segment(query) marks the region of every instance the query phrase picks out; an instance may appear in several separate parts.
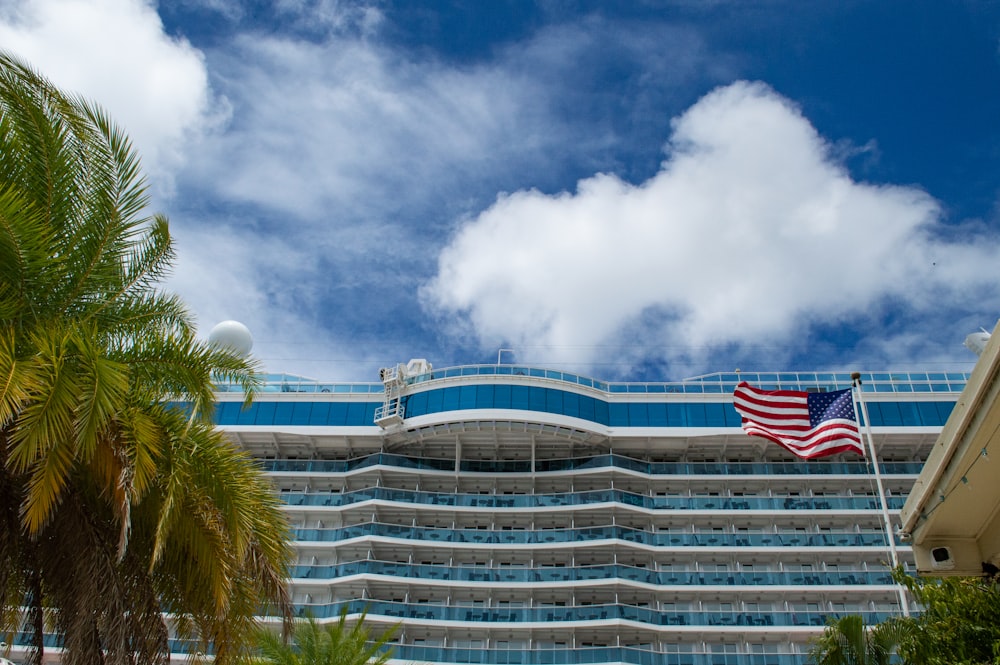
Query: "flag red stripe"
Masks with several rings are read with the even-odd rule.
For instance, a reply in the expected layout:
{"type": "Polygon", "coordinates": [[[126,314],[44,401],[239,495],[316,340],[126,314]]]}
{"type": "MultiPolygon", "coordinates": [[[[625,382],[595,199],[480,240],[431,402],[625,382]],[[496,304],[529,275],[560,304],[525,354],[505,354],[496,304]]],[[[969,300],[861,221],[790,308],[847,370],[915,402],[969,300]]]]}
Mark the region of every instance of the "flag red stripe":
{"type": "Polygon", "coordinates": [[[849,418],[829,418],[812,426],[809,411],[809,393],[787,390],[765,391],[741,382],[734,392],[734,408],[742,415],[743,427],[748,435],[762,437],[784,447],[797,456],[808,459],[845,452],[852,452],[865,455],[856,421],[849,418]]]}

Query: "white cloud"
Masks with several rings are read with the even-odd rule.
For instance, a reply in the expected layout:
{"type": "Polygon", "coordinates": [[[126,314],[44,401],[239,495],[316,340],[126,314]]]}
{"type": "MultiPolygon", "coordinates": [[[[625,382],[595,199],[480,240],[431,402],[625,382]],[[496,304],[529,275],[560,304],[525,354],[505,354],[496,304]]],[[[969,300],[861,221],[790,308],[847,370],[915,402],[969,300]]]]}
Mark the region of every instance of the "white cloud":
{"type": "Polygon", "coordinates": [[[233,121],[207,139],[187,175],[191,183],[211,183],[223,197],[328,226],[359,215],[373,217],[396,212],[404,199],[412,206],[439,195],[454,178],[454,169],[467,162],[486,170],[509,168],[504,159],[512,149],[509,132],[516,126],[521,140],[530,141],[546,131],[528,120],[523,102],[537,92],[532,83],[488,67],[462,71],[432,63],[415,63],[355,39],[333,38],[321,45],[279,37],[242,35],[222,51],[209,53],[220,91],[232,102],[233,121]]]}
{"type": "Polygon", "coordinates": [[[143,159],[146,172],[154,176],[160,188],[169,182],[169,174],[182,163],[184,142],[206,122],[210,99],[207,74],[201,53],[184,40],[168,37],[152,3],[144,0],[0,0],[0,46],[26,61],[64,90],[76,92],[106,108],[117,123],[127,131],[143,159]]]}
{"type": "Polygon", "coordinates": [[[834,324],[889,299],[916,310],[968,304],[984,293],[996,300],[990,277],[1000,255],[996,239],[958,244],[936,240],[933,233],[940,214],[938,204],[920,189],[858,183],[830,156],[831,148],[794,106],[763,85],[740,82],[712,92],[675,120],[667,158],[658,174],[636,187],[603,173],[579,182],[576,192],[550,196],[527,190],[503,196],[460,230],[440,255],[438,274],[422,291],[426,304],[444,318],[459,315],[485,349],[508,343],[523,349],[545,347],[548,360],[586,365],[607,354],[602,345],[625,344],[634,356],[664,360],[723,345],[781,345],[811,323],[834,324]]]}

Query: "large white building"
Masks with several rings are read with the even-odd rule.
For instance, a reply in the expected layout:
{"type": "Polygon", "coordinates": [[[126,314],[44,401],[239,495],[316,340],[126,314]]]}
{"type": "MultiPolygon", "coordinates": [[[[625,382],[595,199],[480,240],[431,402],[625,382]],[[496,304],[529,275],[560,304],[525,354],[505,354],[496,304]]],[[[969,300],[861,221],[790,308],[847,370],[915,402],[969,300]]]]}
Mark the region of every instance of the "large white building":
{"type": "MultiPolygon", "coordinates": [[[[323,619],[367,611],[367,623],[377,630],[399,624],[394,654],[396,662],[481,663],[791,664],[804,662],[809,641],[834,614],[859,613],[874,622],[901,611],[900,597],[888,574],[889,553],[873,470],[864,458],[841,456],[803,463],[775,445],[743,434],[731,392],[740,379],[762,387],[818,391],[851,387],[849,373],[718,373],[672,383],[609,383],[557,371],[503,364],[434,369],[421,360],[384,370],[379,383],[328,384],[274,375],[252,408],[241,409],[242,395],[219,390],[217,421],[235,440],[262,461],[287,505],[298,556],[291,583],[297,611],[323,619]]],[[[864,392],[893,523],[969,376],[964,373],[862,373],[864,392]]],[[[898,541],[899,558],[912,567],[911,548],[898,541]]]]}

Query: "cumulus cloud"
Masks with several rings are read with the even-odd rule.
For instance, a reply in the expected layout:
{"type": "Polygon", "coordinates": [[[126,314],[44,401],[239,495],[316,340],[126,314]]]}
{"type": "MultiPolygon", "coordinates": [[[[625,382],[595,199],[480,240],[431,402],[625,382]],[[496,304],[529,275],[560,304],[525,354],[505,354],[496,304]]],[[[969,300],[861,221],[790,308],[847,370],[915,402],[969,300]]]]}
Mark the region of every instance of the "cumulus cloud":
{"type": "Polygon", "coordinates": [[[941,214],[937,202],[918,188],[857,183],[831,155],[832,149],[796,107],[763,84],[739,82],[709,93],[674,121],[667,157],[657,175],[636,186],[604,173],[580,181],[576,191],[552,196],[529,190],[503,195],[488,209],[466,223],[439,256],[438,274],[423,288],[424,303],[444,319],[456,317],[485,349],[507,344],[523,348],[542,347],[551,361],[589,365],[601,356],[603,345],[624,344],[638,360],[671,360],[694,349],[719,349],[728,345],[783,344],[810,325],[834,325],[883,306],[919,310],[967,304],[980,292],[992,293],[988,279],[1000,255],[995,237],[984,242],[945,242],[935,232],[941,214]]]}
{"type": "Polygon", "coordinates": [[[119,125],[125,128],[142,156],[145,169],[162,186],[183,160],[185,141],[208,120],[210,97],[207,73],[201,53],[186,41],[166,35],[152,2],[145,0],[0,0],[0,45],[31,64],[64,90],[76,92],[106,108],[119,125]]]}

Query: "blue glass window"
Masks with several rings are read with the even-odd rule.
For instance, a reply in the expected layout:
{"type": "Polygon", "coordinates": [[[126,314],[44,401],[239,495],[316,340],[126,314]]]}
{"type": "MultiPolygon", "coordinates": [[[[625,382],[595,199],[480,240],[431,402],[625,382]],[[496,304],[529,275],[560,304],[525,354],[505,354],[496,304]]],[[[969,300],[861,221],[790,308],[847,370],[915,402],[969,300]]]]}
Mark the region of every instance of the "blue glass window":
{"type": "Polygon", "coordinates": [[[580,404],[581,400],[580,396],[575,393],[556,391],[552,392],[561,392],[563,404],[562,413],[571,417],[579,417],[580,411],[580,404]]]}
{"type": "Polygon", "coordinates": [[[344,402],[331,403],[328,419],[328,423],[331,425],[347,425],[348,403],[344,402]]]}
{"type": "Polygon", "coordinates": [[[494,396],[494,408],[500,408],[507,409],[511,408],[512,400],[512,386],[508,385],[495,385],[493,390],[494,396]]]}
{"type": "Polygon", "coordinates": [[[547,389],[531,386],[533,387],[529,387],[529,410],[538,411],[542,412],[546,411],[546,395],[547,389]]]}
{"type": "Polygon", "coordinates": [[[647,403],[631,403],[627,405],[628,407],[628,425],[632,427],[645,427],[649,426],[649,419],[647,403]]]}
{"type": "Polygon", "coordinates": [[[366,411],[366,404],[361,402],[348,402],[347,409],[346,424],[351,425],[364,422],[366,411]]]}
{"type": "MultiPolygon", "coordinates": [[[[680,403],[667,401],[614,402],[547,387],[502,385],[455,386],[425,391],[403,398],[407,417],[465,409],[509,409],[563,414],[614,427],[738,427],[741,419],[730,402],[680,403]]],[[[374,411],[382,402],[279,402],[257,401],[246,410],[238,402],[220,402],[215,407],[216,422],[225,425],[298,425],[373,426],[374,411]]],[[[954,402],[869,401],[867,405],[873,426],[942,426],[954,407],[954,402]]]]}
{"type": "Polygon", "coordinates": [[[610,425],[610,421],[609,404],[602,400],[595,400],[596,421],[606,425],[610,425]]]}
{"type": "Polygon", "coordinates": [[[313,404],[308,402],[297,402],[293,404],[293,409],[291,419],[291,423],[294,425],[306,425],[310,424],[310,418],[313,404]]]}
{"type": "Polygon", "coordinates": [[[310,415],[308,425],[322,425],[327,424],[329,417],[331,403],[325,402],[318,402],[313,405],[310,415]]]}
{"type": "Polygon", "coordinates": [[[238,402],[222,402],[216,404],[215,415],[215,422],[224,423],[237,423],[240,412],[242,409],[242,403],[238,402]]]}
{"type": "MultiPolygon", "coordinates": [[[[283,402],[274,404],[274,408],[273,421],[269,423],[262,423],[265,424],[289,424],[291,421],[294,404],[283,402]]],[[[259,419],[264,416],[263,407],[261,413],[258,419],[258,424],[262,424],[259,419]]]]}
{"type": "Polygon", "coordinates": [[[440,390],[435,390],[427,393],[427,407],[425,413],[435,413],[443,410],[443,403],[444,393],[440,390]]]}
{"type": "Polygon", "coordinates": [[[609,425],[612,427],[625,427],[629,426],[628,409],[628,404],[615,402],[609,404],[609,425]]]}
{"type": "Polygon", "coordinates": [[[648,405],[648,422],[649,426],[658,427],[664,427],[668,425],[667,406],[665,403],[652,403],[648,405]]]}
{"type": "Polygon", "coordinates": [[[511,388],[511,401],[510,408],[526,410],[530,408],[530,392],[527,386],[518,385],[511,388]]]}
{"type": "Polygon", "coordinates": [[[563,391],[546,388],[545,390],[546,396],[546,402],[545,407],[543,410],[550,413],[564,413],[563,408],[563,391]]]}
{"type": "Polygon", "coordinates": [[[255,424],[257,412],[259,409],[259,403],[255,403],[245,409],[241,409],[237,414],[235,424],[240,425],[251,425],[255,424]]]}
{"type": "Polygon", "coordinates": [[[688,413],[688,426],[696,427],[700,427],[708,425],[705,406],[704,404],[690,404],[686,405],[688,413]]]}
{"type": "Polygon", "coordinates": [[[898,405],[892,402],[887,402],[883,403],[877,403],[868,406],[875,406],[880,412],[880,417],[869,408],[869,413],[872,419],[873,424],[892,426],[899,426],[903,424],[902,419],[898,405]]]}
{"type": "Polygon", "coordinates": [[[705,404],[705,411],[706,421],[709,426],[716,427],[726,427],[726,411],[729,405],[720,403],[705,404]]]}
{"type": "Polygon", "coordinates": [[[456,387],[450,387],[442,390],[443,395],[442,410],[447,411],[457,410],[459,407],[459,389],[456,387]]]}
{"type": "Polygon", "coordinates": [[[480,386],[470,385],[459,387],[459,394],[458,409],[467,409],[476,408],[477,404],[477,389],[480,386]]]}
{"type": "Polygon", "coordinates": [[[935,424],[939,419],[938,404],[933,402],[918,402],[913,404],[917,412],[917,422],[923,425],[935,424]]]}
{"type": "Polygon", "coordinates": [[[428,401],[428,393],[425,392],[412,395],[407,398],[404,404],[404,412],[407,417],[423,415],[428,413],[427,407],[428,401]]]}
{"type": "Polygon", "coordinates": [[[493,385],[481,385],[476,387],[475,404],[475,408],[484,409],[494,408],[496,406],[495,397],[495,389],[493,385]]]}

